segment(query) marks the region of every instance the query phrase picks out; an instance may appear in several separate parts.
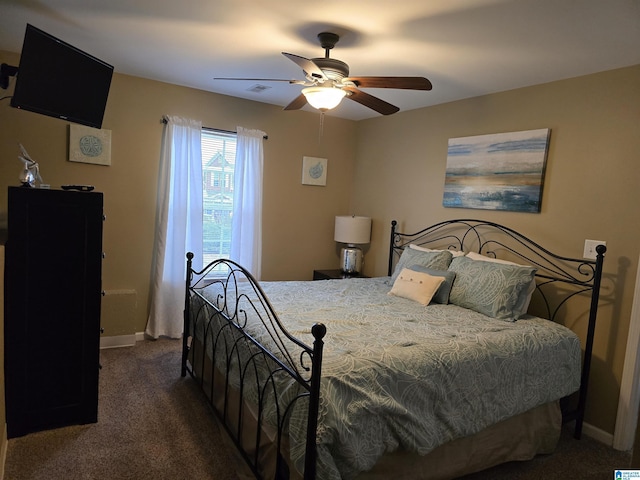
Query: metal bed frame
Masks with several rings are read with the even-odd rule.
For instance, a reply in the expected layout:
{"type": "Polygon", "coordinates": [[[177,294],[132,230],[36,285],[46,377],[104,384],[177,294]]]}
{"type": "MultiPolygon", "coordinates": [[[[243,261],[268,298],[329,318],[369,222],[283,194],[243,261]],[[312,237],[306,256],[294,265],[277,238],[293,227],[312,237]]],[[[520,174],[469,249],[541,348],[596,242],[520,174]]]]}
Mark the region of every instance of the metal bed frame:
{"type": "MultiPolygon", "coordinates": [[[[286,424],[295,404],[302,401],[308,402],[307,427],[303,479],[313,480],[316,475],[316,437],[323,349],[326,327],[322,324],[312,325],[313,345],[306,344],[289,333],[281,323],[268,299],[252,274],[231,260],[217,260],[198,272],[192,269],[193,254],[188,252],[184,317],[182,376],[189,374],[197,381],[220,420],[257,478],[264,478],[264,455],[275,456],[271,473],[276,479],[289,479],[291,471],[286,458],[286,424]],[[276,451],[266,454],[264,445],[269,427],[264,417],[267,406],[275,413],[274,442],[276,451]],[[259,322],[272,347],[267,348],[246,329],[248,316],[259,322]],[[292,398],[283,396],[277,389],[278,379],[284,377],[294,379],[299,390],[292,398]],[[251,408],[247,407],[249,386],[259,392],[253,420],[256,428],[247,433],[251,408]],[[214,283],[221,293],[214,302],[206,299],[201,291],[214,283]],[[210,277],[206,274],[216,270],[225,272],[224,276],[210,277]],[[195,330],[201,331],[202,340],[196,339],[195,330]],[[199,306],[195,312],[192,306],[194,297],[199,306]]],[[[556,255],[512,229],[492,222],[468,219],[443,221],[412,234],[398,232],[395,219],[391,225],[388,274],[392,272],[395,259],[409,243],[427,247],[471,251],[494,257],[505,255],[515,262],[536,266],[537,291],[546,309],[546,318],[557,320],[567,302],[578,295],[591,294],[587,333],[578,402],[575,410],[563,405],[563,421],[576,420],[574,438],[581,438],[603,264],[606,247],[598,245],[596,260],[578,259],[556,255]],[[554,297],[552,287],[558,284],[572,288],[559,300],[554,297]]]]}

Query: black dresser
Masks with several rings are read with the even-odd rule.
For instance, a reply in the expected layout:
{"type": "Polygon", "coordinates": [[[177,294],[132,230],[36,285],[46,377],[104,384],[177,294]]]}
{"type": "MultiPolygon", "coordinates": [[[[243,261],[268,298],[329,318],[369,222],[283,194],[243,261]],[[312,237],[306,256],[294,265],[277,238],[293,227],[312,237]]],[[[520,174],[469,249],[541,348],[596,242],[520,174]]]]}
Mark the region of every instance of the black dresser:
{"type": "Polygon", "coordinates": [[[8,231],[5,249],[5,383],[7,430],[9,439],[32,432],[76,424],[97,422],[99,362],[103,213],[103,193],[10,187],[8,193],[8,231]]]}

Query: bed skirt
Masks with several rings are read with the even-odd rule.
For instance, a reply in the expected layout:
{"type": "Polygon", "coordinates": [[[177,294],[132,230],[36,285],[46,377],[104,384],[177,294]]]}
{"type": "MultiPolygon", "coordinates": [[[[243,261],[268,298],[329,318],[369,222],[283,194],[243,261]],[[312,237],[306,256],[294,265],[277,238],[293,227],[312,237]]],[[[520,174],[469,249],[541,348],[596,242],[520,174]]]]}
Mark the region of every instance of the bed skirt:
{"type": "Polygon", "coordinates": [[[424,456],[404,451],[398,451],[384,455],[372,470],[358,476],[356,480],[380,480],[392,478],[396,480],[440,480],[451,479],[486,469],[505,462],[529,460],[539,454],[549,454],[556,448],[560,435],[562,416],[558,402],[551,402],[500,422],[483,430],[472,436],[461,438],[443,445],[424,456]]]}

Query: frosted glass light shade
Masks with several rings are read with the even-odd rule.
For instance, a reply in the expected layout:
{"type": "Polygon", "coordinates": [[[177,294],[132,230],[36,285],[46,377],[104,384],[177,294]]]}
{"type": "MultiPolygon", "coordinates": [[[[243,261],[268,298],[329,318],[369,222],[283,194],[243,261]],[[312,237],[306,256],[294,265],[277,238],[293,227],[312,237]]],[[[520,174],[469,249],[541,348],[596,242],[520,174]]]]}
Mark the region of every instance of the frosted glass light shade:
{"type": "Polygon", "coordinates": [[[302,89],[302,91],[308,103],[313,107],[320,110],[327,110],[335,108],[346,94],[342,89],[330,87],[310,87],[302,89]]]}
{"type": "Polygon", "coordinates": [[[336,216],[335,221],[334,240],[337,242],[353,245],[358,244],[365,244],[370,242],[371,234],[371,217],[355,216],[336,216]]]}

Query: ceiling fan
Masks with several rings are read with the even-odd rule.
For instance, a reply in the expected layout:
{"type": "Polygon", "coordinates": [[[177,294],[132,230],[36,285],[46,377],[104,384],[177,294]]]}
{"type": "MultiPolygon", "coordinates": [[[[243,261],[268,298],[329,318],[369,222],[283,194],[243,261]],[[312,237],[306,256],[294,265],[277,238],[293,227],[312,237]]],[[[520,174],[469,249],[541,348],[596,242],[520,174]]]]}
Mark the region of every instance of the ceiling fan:
{"type": "Polygon", "coordinates": [[[424,77],[372,76],[349,76],[349,67],[346,63],[334,58],[329,58],[329,53],[340,39],[339,35],[329,32],[323,32],[317,35],[321,46],[325,51],[325,57],[309,59],[289,53],[281,53],[302,68],[306,80],[259,79],[241,78],[213,78],[219,80],[283,81],[304,86],[301,93],[283,109],[285,110],[296,110],[302,108],[308,103],[313,107],[323,111],[335,108],[345,97],[357,102],[383,115],[388,115],[398,112],[399,108],[379,98],[364,92],[359,88],[385,88],[419,90],[432,90],[432,83],[424,77]]]}

